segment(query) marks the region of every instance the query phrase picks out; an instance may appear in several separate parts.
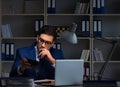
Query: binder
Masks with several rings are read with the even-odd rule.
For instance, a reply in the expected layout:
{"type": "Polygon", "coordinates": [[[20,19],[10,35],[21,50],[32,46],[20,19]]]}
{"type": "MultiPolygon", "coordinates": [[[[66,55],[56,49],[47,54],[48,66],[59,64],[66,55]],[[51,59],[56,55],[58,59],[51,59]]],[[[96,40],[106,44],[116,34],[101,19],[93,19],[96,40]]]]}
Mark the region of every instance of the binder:
{"type": "Polygon", "coordinates": [[[47,0],[47,13],[51,13],[51,0],[47,0]]]}
{"type": "Polygon", "coordinates": [[[101,0],[97,0],[97,10],[96,14],[101,14],[101,0]]]}
{"type": "Polygon", "coordinates": [[[43,19],[40,19],[39,22],[39,30],[43,27],[44,23],[43,19]]]}
{"type": "Polygon", "coordinates": [[[55,44],[57,45],[57,49],[60,50],[61,50],[61,44],[62,43],[58,42],[55,44]]]}
{"type": "Polygon", "coordinates": [[[52,0],[52,2],[51,13],[56,13],[56,0],[52,0]]]}
{"type": "Polygon", "coordinates": [[[90,23],[87,19],[86,24],[86,36],[89,37],[90,35],[90,23]]]}
{"type": "Polygon", "coordinates": [[[53,48],[57,49],[55,48],[57,48],[56,43],[53,45],[53,48]]]}
{"type": "Polygon", "coordinates": [[[97,23],[98,27],[97,34],[98,32],[97,36],[99,37],[102,37],[102,21],[100,20],[97,21],[98,25],[97,23]]]}
{"type": "Polygon", "coordinates": [[[43,26],[44,24],[44,20],[42,19],[36,19],[35,22],[34,27],[35,25],[35,36],[37,36],[38,35],[40,30],[43,26]]]}
{"type": "Polygon", "coordinates": [[[84,37],[86,36],[86,34],[85,27],[86,29],[85,24],[85,20],[82,20],[82,32],[81,36],[84,37]]]}
{"type": "Polygon", "coordinates": [[[82,37],[89,37],[90,35],[89,22],[88,20],[83,20],[82,23],[82,37]]]}
{"type": "Polygon", "coordinates": [[[35,22],[35,36],[39,35],[38,34],[40,25],[38,24],[40,24],[38,19],[36,19],[35,22]]]}
{"type": "Polygon", "coordinates": [[[101,0],[101,3],[100,10],[101,8],[100,12],[101,14],[105,14],[105,4],[104,0],[101,0]]]}
{"type": "Polygon", "coordinates": [[[88,66],[86,66],[86,74],[87,80],[90,80],[90,67],[88,66]]]}
{"type": "Polygon", "coordinates": [[[9,52],[10,56],[9,59],[12,60],[14,60],[15,48],[15,44],[13,43],[9,43],[10,47],[10,52],[9,50],[10,54],[9,52]]]}
{"type": "Polygon", "coordinates": [[[104,14],[105,12],[105,7],[104,0],[97,0],[97,14],[104,14]]]}
{"type": "Polygon", "coordinates": [[[47,13],[56,13],[56,0],[48,0],[47,5],[47,13]]]}
{"type": "Polygon", "coordinates": [[[61,50],[61,43],[60,42],[56,42],[53,47],[54,48],[60,50],[61,50]]]}
{"type": "Polygon", "coordinates": [[[1,53],[2,61],[5,61],[6,59],[5,47],[5,43],[1,43],[1,53]]]}
{"type": "Polygon", "coordinates": [[[6,60],[10,60],[10,55],[9,57],[10,53],[10,47],[9,43],[5,43],[5,48],[6,60]]]}
{"type": "Polygon", "coordinates": [[[93,22],[93,37],[97,37],[97,21],[95,19],[93,22]]]}
{"type": "Polygon", "coordinates": [[[93,14],[96,14],[97,12],[97,0],[93,0],[93,14]]]}

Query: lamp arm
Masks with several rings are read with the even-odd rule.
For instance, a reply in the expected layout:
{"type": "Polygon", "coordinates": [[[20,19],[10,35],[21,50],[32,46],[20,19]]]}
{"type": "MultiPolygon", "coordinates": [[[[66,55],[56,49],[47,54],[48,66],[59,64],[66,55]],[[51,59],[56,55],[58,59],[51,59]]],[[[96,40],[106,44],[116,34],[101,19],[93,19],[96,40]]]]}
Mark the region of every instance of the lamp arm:
{"type": "Polygon", "coordinates": [[[110,53],[110,54],[103,65],[102,66],[98,74],[98,80],[101,80],[102,78],[102,76],[109,62],[109,59],[110,61],[115,50],[118,43],[118,41],[113,41],[113,45],[111,50],[110,53]]]}

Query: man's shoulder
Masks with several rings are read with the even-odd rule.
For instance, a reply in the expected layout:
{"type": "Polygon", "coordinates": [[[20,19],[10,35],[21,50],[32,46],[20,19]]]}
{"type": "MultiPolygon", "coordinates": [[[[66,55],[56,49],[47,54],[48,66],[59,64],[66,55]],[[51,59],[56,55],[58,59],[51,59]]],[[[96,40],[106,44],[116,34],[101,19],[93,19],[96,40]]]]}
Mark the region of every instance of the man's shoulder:
{"type": "Polygon", "coordinates": [[[34,49],[34,46],[33,46],[27,46],[19,48],[16,50],[23,53],[24,52],[28,52],[36,49],[34,49]]]}
{"type": "Polygon", "coordinates": [[[20,50],[29,50],[34,49],[35,45],[33,43],[32,45],[26,46],[19,48],[17,49],[20,50]]]}
{"type": "Polygon", "coordinates": [[[51,53],[55,59],[64,59],[63,51],[59,49],[52,48],[51,51],[51,53]]]}
{"type": "Polygon", "coordinates": [[[50,50],[52,52],[58,52],[63,51],[61,49],[57,49],[52,47],[50,50]]]}
{"type": "Polygon", "coordinates": [[[18,50],[29,50],[33,48],[32,46],[28,46],[24,47],[18,48],[18,50]]]}

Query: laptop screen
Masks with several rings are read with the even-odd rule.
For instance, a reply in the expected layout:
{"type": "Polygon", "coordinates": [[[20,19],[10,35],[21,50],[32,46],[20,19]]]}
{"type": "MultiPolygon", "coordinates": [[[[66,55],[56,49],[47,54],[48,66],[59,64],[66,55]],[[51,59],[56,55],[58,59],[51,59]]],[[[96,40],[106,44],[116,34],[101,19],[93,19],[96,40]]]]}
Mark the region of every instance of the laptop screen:
{"type": "Polygon", "coordinates": [[[56,86],[63,85],[79,85],[83,83],[83,79],[84,69],[84,61],[81,59],[66,59],[62,60],[56,60],[55,73],[55,84],[56,86]]]}

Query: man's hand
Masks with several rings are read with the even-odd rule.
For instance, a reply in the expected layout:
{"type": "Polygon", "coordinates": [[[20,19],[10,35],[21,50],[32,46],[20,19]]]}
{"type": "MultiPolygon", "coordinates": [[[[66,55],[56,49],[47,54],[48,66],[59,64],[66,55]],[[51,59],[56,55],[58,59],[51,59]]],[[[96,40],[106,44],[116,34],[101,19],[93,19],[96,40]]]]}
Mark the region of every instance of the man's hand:
{"type": "Polygon", "coordinates": [[[46,58],[53,64],[55,64],[55,60],[52,56],[49,50],[44,48],[42,48],[41,50],[40,48],[39,54],[40,58],[46,58]]]}
{"type": "Polygon", "coordinates": [[[41,58],[49,57],[50,52],[48,52],[50,51],[44,48],[42,48],[41,50],[40,48],[39,55],[41,58]]]}
{"type": "Polygon", "coordinates": [[[24,70],[28,68],[32,68],[32,66],[28,61],[26,58],[22,58],[20,68],[20,72],[24,72],[24,70]]]}

